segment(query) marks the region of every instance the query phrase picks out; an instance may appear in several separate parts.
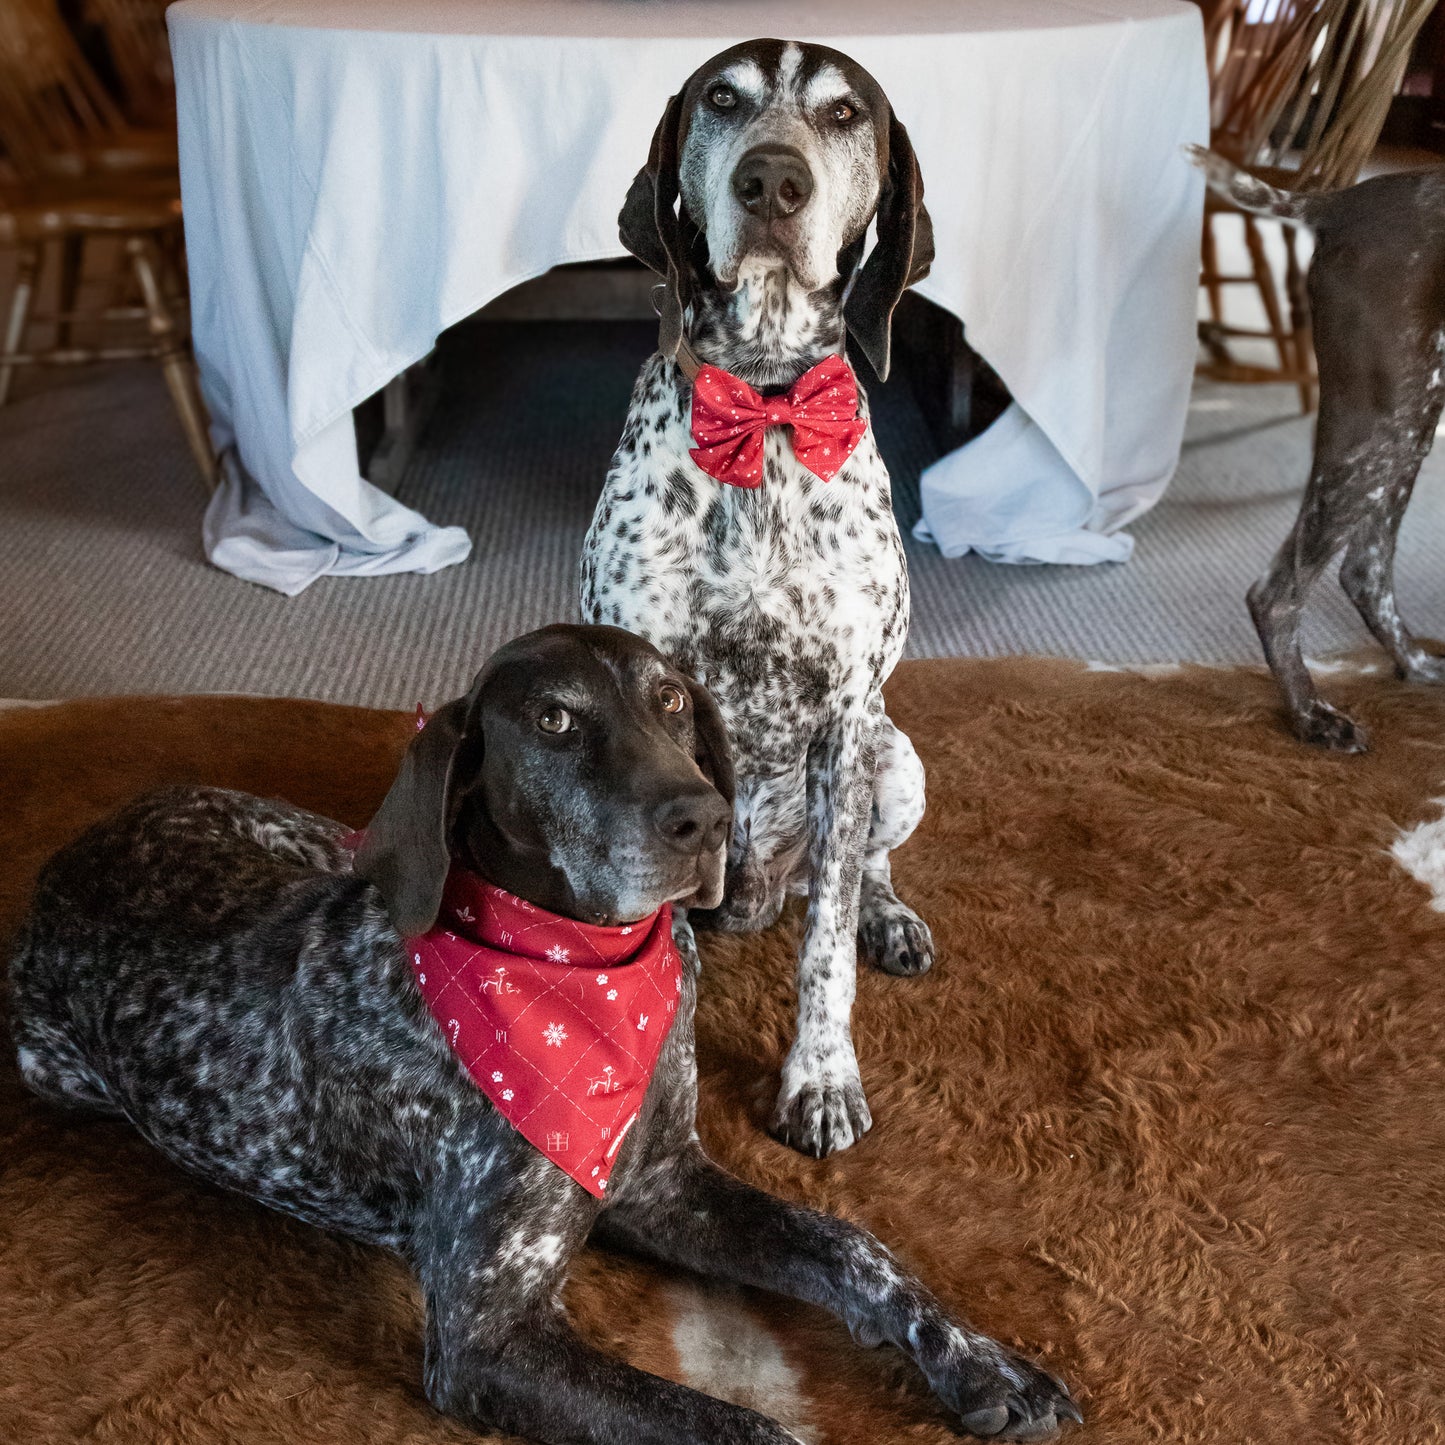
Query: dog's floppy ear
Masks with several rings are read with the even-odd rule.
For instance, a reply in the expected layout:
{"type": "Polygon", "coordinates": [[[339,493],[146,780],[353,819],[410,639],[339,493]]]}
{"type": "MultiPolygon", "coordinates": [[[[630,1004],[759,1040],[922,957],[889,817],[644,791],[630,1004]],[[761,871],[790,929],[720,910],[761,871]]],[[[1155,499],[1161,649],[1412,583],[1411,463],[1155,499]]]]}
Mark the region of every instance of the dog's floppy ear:
{"type": "Polygon", "coordinates": [[[646,165],[634,178],[619,216],[619,236],[626,249],[664,279],[659,348],[668,359],[675,356],[681,337],[683,312],[692,295],[692,268],[689,255],[695,228],[679,206],[679,154],[684,103],[682,94],[671,97],[654,133],[646,165]]]}
{"type": "Polygon", "coordinates": [[[689,681],[689,690],[693,704],[695,762],[708,780],[731,807],[735,800],[735,774],[730,738],[719,709],[709,690],[699,682],[689,681]]]}
{"type": "Polygon", "coordinates": [[[470,694],[439,709],[410,743],[396,778],[369,826],[354,859],[354,871],[374,883],[382,895],[396,931],[406,939],[430,930],[439,911],[450,862],[450,833],[455,814],[451,783],[474,697],[470,694]]]}
{"type": "Polygon", "coordinates": [[[923,183],[913,148],[903,124],[890,113],[887,173],[881,190],[877,216],[877,243],[851,288],[845,308],[845,323],[881,380],[887,378],[890,367],[892,315],[905,289],[927,276],[934,256],[933,225],[923,202],[923,183]]]}

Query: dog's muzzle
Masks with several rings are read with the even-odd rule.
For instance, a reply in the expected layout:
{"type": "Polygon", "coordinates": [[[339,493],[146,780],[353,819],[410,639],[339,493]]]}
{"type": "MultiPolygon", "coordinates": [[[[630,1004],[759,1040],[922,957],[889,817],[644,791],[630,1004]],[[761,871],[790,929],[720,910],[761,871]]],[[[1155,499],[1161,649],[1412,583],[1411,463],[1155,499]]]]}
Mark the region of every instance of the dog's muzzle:
{"type": "Polygon", "coordinates": [[[653,812],[653,828],[673,866],[696,879],[698,897],[711,906],[721,889],[725,845],[732,811],[717,793],[710,789],[705,793],[690,794],[670,800],[653,812]]]}

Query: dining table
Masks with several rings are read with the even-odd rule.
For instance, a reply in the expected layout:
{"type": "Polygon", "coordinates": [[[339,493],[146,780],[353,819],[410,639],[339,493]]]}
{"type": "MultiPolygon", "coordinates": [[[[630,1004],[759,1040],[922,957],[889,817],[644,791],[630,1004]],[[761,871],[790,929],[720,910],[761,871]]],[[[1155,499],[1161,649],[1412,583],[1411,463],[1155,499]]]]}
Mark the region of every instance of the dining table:
{"type": "Polygon", "coordinates": [[[465,560],[472,544],[464,529],[435,523],[366,480],[359,467],[353,409],[428,355],[441,333],[513,287],[562,264],[622,257],[616,216],[667,100],[711,54],[758,35],[823,42],[850,55],[877,78],[910,133],[924,179],[937,256],[917,292],[962,320],[966,340],[1002,380],[1011,401],[991,426],[923,471],[917,535],[955,556],[974,550],[999,563],[1124,561],[1133,545],[1126,526],[1159,499],[1177,465],[1193,370],[1202,186],[1182,147],[1208,139],[1208,90],[1200,9],[1181,0],[347,0],[178,0],[166,12],[173,52],[194,351],[222,473],[204,519],[204,549],[215,566],[293,596],[324,576],[433,571],[465,560]]]}

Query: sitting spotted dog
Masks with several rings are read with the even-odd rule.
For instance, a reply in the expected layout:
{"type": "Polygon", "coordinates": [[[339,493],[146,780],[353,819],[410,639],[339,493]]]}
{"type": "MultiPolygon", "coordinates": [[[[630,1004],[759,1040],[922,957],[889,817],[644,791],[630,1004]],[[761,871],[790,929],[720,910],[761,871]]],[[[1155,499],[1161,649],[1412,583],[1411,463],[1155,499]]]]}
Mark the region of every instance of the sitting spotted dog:
{"type": "Polygon", "coordinates": [[[785,1063],[771,1128],[784,1142],[818,1157],[849,1146],[872,1125],[850,1034],[857,952],[894,975],[920,974],[933,964],[930,929],[893,891],[888,854],[910,836],[924,812],[924,771],[909,741],[885,716],[882,687],[903,651],[909,618],[908,576],[886,472],[868,424],[867,402],[843,353],[848,334],[883,378],[889,369],[891,315],[905,288],[928,273],[934,248],[920,175],[907,134],[876,81],[849,58],[824,47],[758,39],[713,57],[670,100],[620,216],[621,241],[663,278],[659,351],[646,363],[584,547],[582,615],[641,633],[714,694],[733,735],[739,780],[724,905],[702,922],[729,930],[760,929],[774,922],[789,891],[810,898],[798,972],[798,1031],[785,1063]],[[864,261],[865,240],[876,216],[878,241],[864,261]]]}
{"type": "Polygon", "coordinates": [[[550,627],[509,644],[418,733],[365,836],[288,805],[212,788],[166,788],[99,823],[46,864],[12,963],[13,1025],[21,1073],[34,1091],[57,1105],[124,1117],[169,1158],[209,1180],[328,1229],[399,1252],[417,1274],[426,1300],[425,1389],[435,1406],[471,1425],[563,1445],[784,1445],[797,1439],[769,1418],[632,1368],[592,1348],[570,1329],[558,1299],[572,1260],[590,1237],[721,1278],[776,1290],[833,1309],[864,1344],[890,1342],[909,1355],[967,1430],[1002,1439],[1035,1441],[1079,1414],[1056,1379],[955,1319],[864,1230],[750,1188],[708,1160],[695,1133],[694,972],[673,941],[670,906],[720,899],[733,777],[727,738],[713,700],[639,639],[612,628],[550,627]]]}

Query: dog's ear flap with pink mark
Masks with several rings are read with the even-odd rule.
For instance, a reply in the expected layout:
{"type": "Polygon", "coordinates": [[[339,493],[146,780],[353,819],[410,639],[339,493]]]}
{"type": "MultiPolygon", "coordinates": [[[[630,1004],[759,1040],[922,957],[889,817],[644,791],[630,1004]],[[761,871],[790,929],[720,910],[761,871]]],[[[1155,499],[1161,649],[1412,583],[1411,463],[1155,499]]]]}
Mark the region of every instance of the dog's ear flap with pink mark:
{"type": "Polygon", "coordinates": [[[698,232],[681,208],[679,198],[679,156],[684,108],[683,95],[672,96],[654,133],[646,165],[634,178],[619,216],[619,236],[626,249],[664,279],[664,295],[659,309],[660,321],[659,351],[669,359],[675,356],[682,336],[684,310],[691,299],[694,273],[690,253],[698,232]]]}
{"type": "Polygon", "coordinates": [[[887,379],[891,362],[891,324],[893,313],[904,291],[928,274],[934,257],[933,223],[923,203],[923,181],[907,130],[895,115],[890,115],[887,168],[877,212],[877,243],[854,282],[845,306],[845,325],[881,379],[887,379]]]}
{"type": "Polygon", "coordinates": [[[435,712],[408,747],[397,776],[380,807],[368,825],[354,859],[353,872],[372,881],[381,894],[395,929],[405,939],[427,932],[436,921],[450,864],[450,836],[456,813],[455,777],[458,755],[465,739],[476,695],[476,688],[466,697],[452,701],[435,712]]]}
{"type": "Polygon", "coordinates": [[[730,738],[719,709],[709,690],[700,683],[690,680],[688,687],[693,706],[695,760],[700,770],[731,808],[735,800],[735,772],[730,738]]]}

